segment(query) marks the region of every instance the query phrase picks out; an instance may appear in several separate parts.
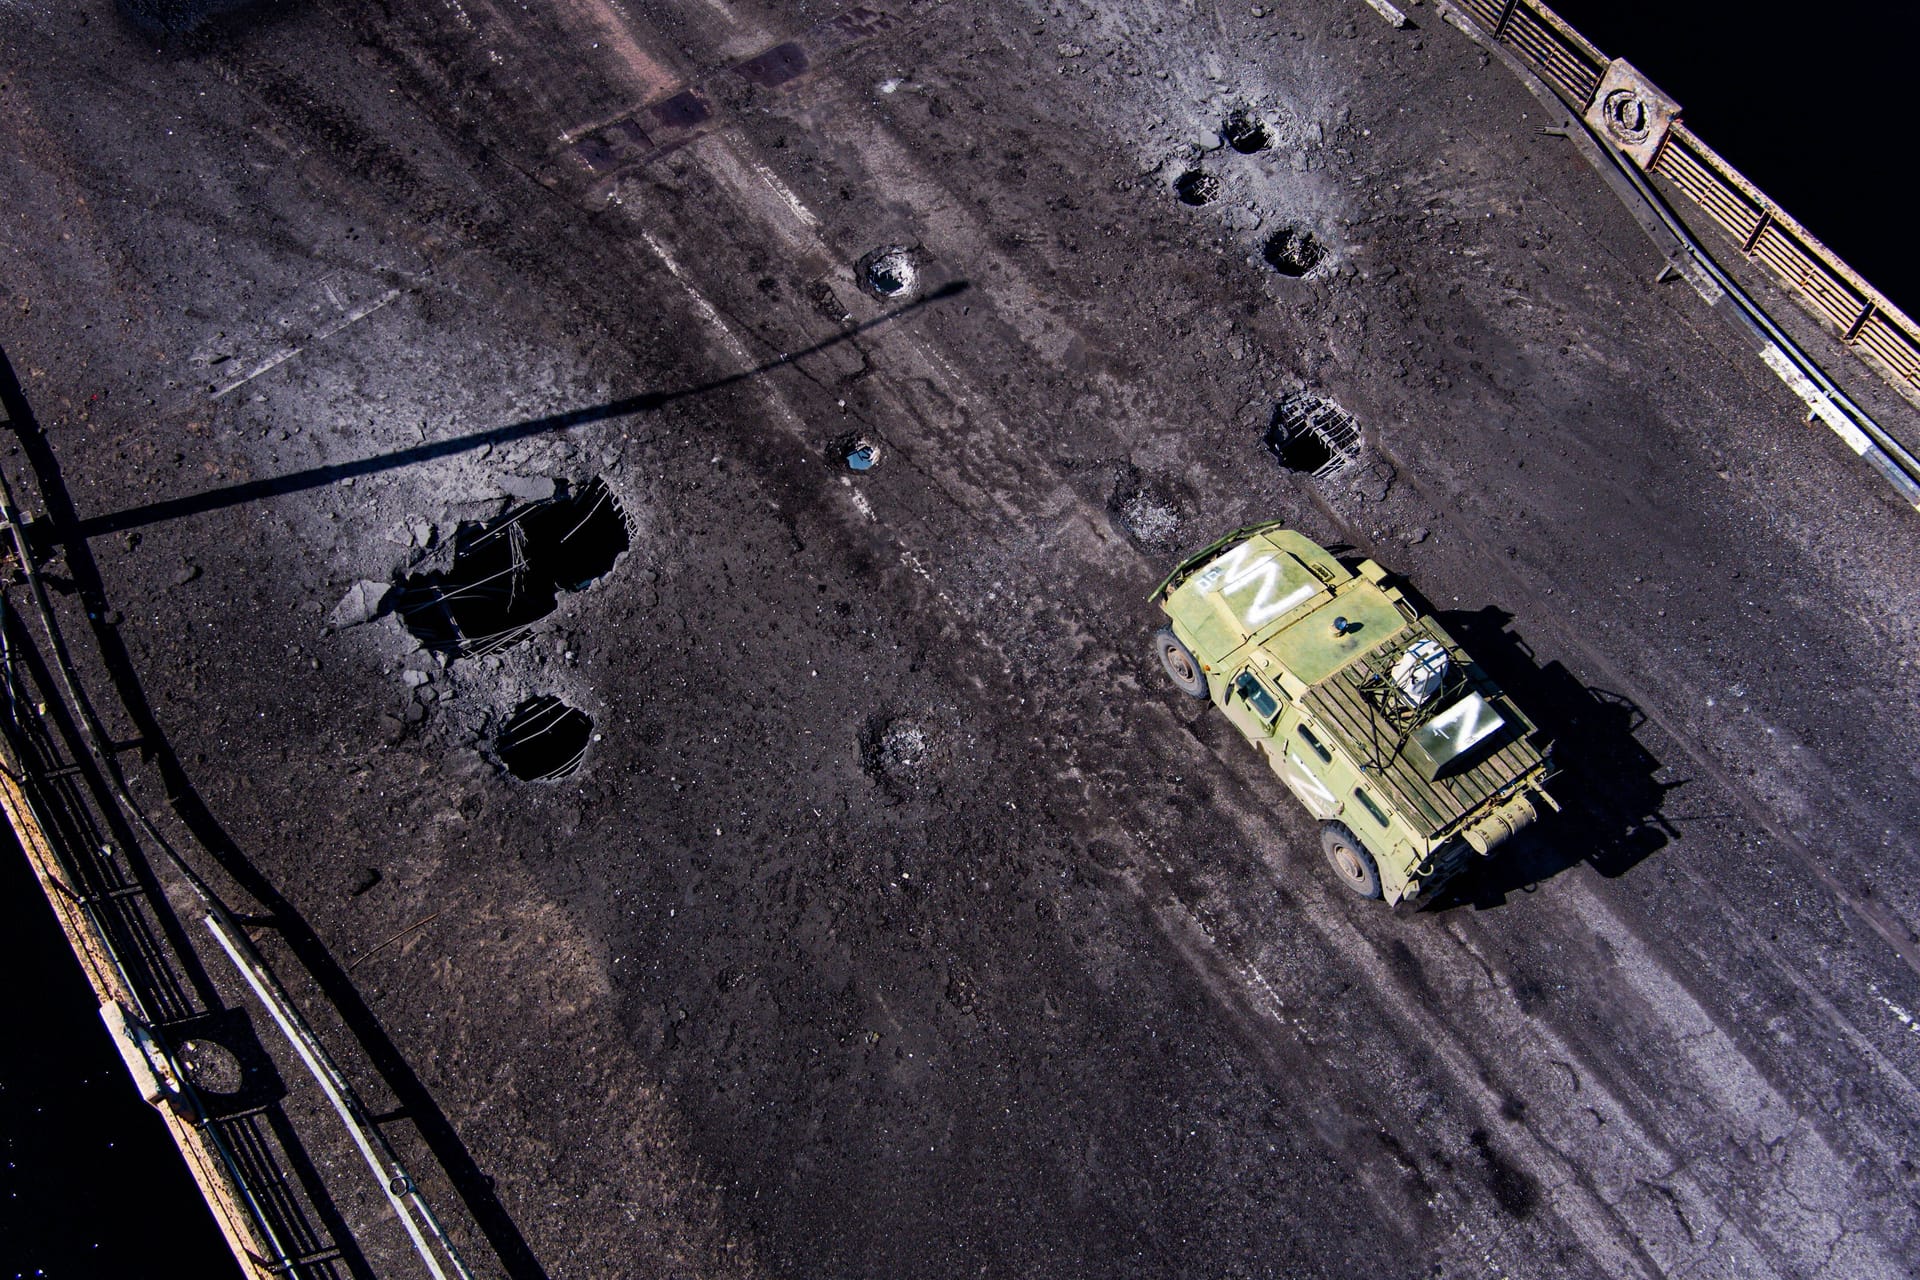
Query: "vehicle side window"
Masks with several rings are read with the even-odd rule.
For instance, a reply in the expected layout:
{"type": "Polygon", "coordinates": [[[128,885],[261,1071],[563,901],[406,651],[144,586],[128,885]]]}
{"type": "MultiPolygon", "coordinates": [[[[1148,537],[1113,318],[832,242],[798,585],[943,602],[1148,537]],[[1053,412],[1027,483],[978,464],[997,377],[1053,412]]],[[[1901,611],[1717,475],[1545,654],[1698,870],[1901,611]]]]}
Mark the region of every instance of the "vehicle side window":
{"type": "Polygon", "coordinates": [[[1233,682],[1233,690],[1241,697],[1261,720],[1270,723],[1277,717],[1280,709],[1280,701],[1249,671],[1242,671],[1233,682]]]}
{"type": "Polygon", "coordinates": [[[1297,728],[1298,734],[1323,762],[1331,762],[1332,754],[1304,723],[1297,728]]]}
{"type": "Polygon", "coordinates": [[[1379,825],[1384,827],[1390,824],[1386,815],[1367,791],[1361,788],[1356,788],[1353,793],[1354,797],[1379,825]]]}

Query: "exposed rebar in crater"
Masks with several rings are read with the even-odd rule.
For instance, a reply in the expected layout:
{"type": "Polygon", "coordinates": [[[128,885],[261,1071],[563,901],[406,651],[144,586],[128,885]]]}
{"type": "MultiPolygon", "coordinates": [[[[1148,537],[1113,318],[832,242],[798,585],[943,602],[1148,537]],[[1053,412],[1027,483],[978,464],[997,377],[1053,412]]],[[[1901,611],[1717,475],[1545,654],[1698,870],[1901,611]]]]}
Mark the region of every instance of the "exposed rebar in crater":
{"type": "Polygon", "coordinates": [[[1361,453],[1362,435],[1355,418],[1337,403],[1305,391],[1288,394],[1276,405],[1262,442],[1281,467],[1321,479],[1330,478],[1352,464],[1361,453]]]}
{"type": "Polygon", "coordinates": [[[568,776],[577,770],[593,737],[593,722],[587,715],[549,694],[523,700],[502,726],[492,745],[502,765],[513,777],[530,782],[554,781],[568,776]]]}
{"type": "Polygon", "coordinates": [[[1271,144],[1271,137],[1265,125],[1256,117],[1244,111],[1234,111],[1225,121],[1221,130],[1223,138],[1232,149],[1242,154],[1254,154],[1266,150],[1271,144]]]}
{"type": "Polygon", "coordinates": [[[1277,231],[1266,240],[1262,253],[1264,260],[1279,274],[1294,278],[1306,275],[1326,257],[1326,248],[1308,229],[1298,226],[1289,226],[1277,231]]]}
{"type": "Polygon", "coordinates": [[[611,491],[597,476],[572,493],[521,506],[484,525],[462,524],[455,533],[445,568],[411,574],[403,581],[398,612],[405,627],[428,648],[457,655],[476,656],[498,651],[525,638],[531,626],[554,611],[561,591],[580,591],[610,571],[630,543],[629,523],[611,491]]]}
{"type": "Polygon", "coordinates": [[[1177,197],[1182,203],[1191,206],[1203,206],[1216,200],[1220,193],[1220,183],[1217,177],[1202,170],[1194,169],[1181,174],[1174,182],[1174,190],[1177,197]]]}

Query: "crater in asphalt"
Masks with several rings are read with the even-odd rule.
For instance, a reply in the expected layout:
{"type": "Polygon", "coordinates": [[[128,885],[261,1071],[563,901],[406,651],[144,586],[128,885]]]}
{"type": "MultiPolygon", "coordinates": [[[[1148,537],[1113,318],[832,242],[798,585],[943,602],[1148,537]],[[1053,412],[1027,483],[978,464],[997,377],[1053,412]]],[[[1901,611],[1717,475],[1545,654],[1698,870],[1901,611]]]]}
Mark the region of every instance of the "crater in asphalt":
{"type": "Polygon", "coordinates": [[[856,268],[858,282],[863,289],[874,296],[884,299],[900,299],[911,293],[918,279],[918,272],[909,249],[898,246],[891,246],[873,251],[861,259],[856,268]]]}
{"type": "Polygon", "coordinates": [[[1180,525],[1179,514],[1172,506],[1152,495],[1144,492],[1125,499],[1119,510],[1120,517],[1134,536],[1147,545],[1157,547],[1171,546],[1177,541],[1180,525]]]}
{"type": "Polygon", "coordinates": [[[1305,391],[1289,394],[1276,405],[1262,443],[1280,464],[1288,470],[1324,479],[1336,473],[1359,457],[1362,436],[1353,417],[1334,402],[1305,391]]]}
{"type": "Polygon", "coordinates": [[[928,738],[924,728],[909,720],[894,720],[887,724],[878,741],[878,763],[881,769],[891,774],[911,771],[922,763],[927,754],[928,738]]]}
{"type": "Polygon", "coordinates": [[[1175,491],[1179,487],[1157,478],[1149,478],[1131,464],[1121,464],[1107,504],[1109,518],[1122,534],[1137,547],[1146,552],[1166,552],[1178,547],[1182,528],[1183,503],[1175,491]]]}
{"type": "Polygon", "coordinates": [[[1284,276],[1296,278],[1306,275],[1326,257],[1326,249],[1310,230],[1299,226],[1288,226],[1274,233],[1266,241],[1262,251],[1263,258],[1275,271],[1284,276]]]}
{"type": "Polygon", "coordinates": [[[1216,177],[1202,170],[1194,169],[1183,173],[1175,180],[1174,189],[1177,198],[1184,204],[1197,207],[1206,205],[1217,199],[1220,193],[1220,183],[1216,177]]]}
{"type": "Polygon", "coordinates": [[[521,506],[484,525],[462,524],[455,533],[445,567],[411,574],[403,581],[398,612],[406,629],[430,649],[471,656],[494,652],[525,638],[531,625],[554,611],[560,591],[580,591],[607,573],[630,544],[628,521],[608,487],[597,477],[571,493],[521,506]]]}
{"type": "Polygon", "coordinates": [[[524,700],[505,721],[494,741],[494,752],[508,773],[523,781],[536,782],[558,780],[576,772],[593,737],[593,722],[587,715],[549,694],[524,700]]]}
{"type": "Polygon", "coordinates": [[[1222,136],[1232,149],[1242,154],[1254,154],[1266,150],[1271,144],[1270,134],[1263,123],[1256,117],[1244,111],[1234,111],[1225,121],[1221,130],[1222,136]]]}
{"type": "Polygon", "coordinates": [[[859,755],[862,770],[889,795],[891,802],[897,802],[929,780],[925,777],[933,768],[937,745],[934,732],[921,720],[882,713],[870,717],[863,726],[859,741],[859,755]]]}
{"type": "Polygon", "coordinates": [[[880,445],[867,437],[852,432],[835,437],[828,445],[827,454],[832,465],[856,472],[865,472],[877,466],[881,459],[880,445]]]}

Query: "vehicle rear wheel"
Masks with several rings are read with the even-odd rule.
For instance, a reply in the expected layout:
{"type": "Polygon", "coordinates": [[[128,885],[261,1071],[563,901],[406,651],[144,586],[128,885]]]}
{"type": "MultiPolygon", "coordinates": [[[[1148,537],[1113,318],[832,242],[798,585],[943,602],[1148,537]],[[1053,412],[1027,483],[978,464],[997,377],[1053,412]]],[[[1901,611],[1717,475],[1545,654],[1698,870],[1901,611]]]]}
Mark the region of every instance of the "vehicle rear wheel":
{"type": "Polygon", "coordinates": [[[1381,882],[1377,866],[1372,856],[1354,834],[1341,822],[1328,822],[1323,824],[1321,841],[1326,859],[1343,885],[1363,898],[1378,899],[1382,897],[1381,882]]]}
{"type": "Polygon", "coordinates": [[[1154,638],[1155,650],[1163,668],[1176,687],[1189,696],[1198,699],[1207,698],[1209,693],[1206,674],[1192,653],[1170,628],[1163,627],[1156,631],[1154,638]]]}

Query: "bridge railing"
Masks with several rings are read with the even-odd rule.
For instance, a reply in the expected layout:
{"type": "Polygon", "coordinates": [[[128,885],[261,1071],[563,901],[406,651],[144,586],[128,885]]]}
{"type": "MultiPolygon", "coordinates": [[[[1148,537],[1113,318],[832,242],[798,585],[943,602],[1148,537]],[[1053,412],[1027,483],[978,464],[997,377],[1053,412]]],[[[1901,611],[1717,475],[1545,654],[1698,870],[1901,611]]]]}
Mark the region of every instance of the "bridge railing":
{"type": "Polygon", "coordinates": [[[1609,58],[1540,0],[1454,0],[1455,6],[1495,40],[1515,52],[1601,135],[1646,172],[1658,177],[1724,234],[1743,256],[1759,265],[1901,395],[1920,406],[1920,326],[1697,136],[1681,121],[1679,107],[1623,60],[1609,58]]]}

